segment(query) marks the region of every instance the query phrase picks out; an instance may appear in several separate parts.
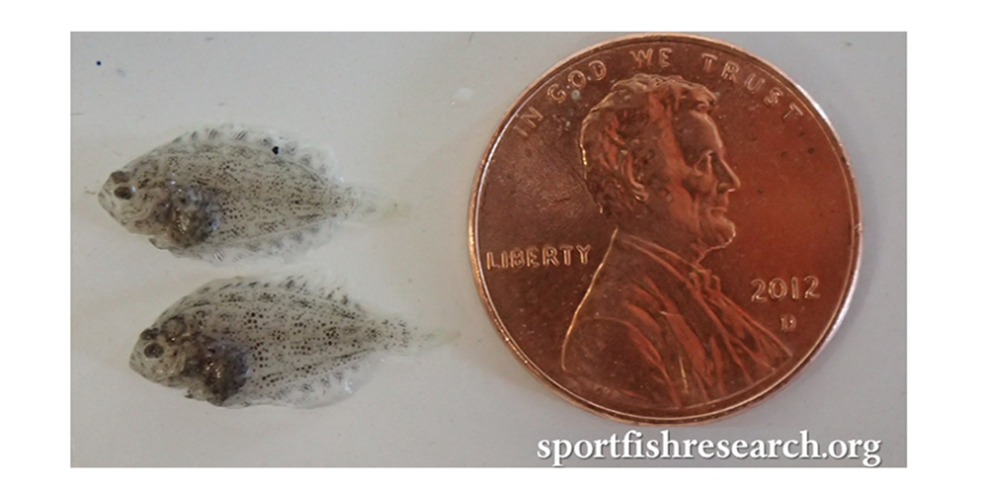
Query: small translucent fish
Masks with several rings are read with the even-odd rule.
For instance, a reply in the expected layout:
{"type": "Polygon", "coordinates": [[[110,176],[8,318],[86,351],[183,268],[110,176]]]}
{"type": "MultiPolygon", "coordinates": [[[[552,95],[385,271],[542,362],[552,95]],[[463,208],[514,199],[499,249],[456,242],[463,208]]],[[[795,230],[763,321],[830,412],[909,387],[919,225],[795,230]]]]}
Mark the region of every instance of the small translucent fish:
{"type": "Polygon", "coordinates": [[[100,204],[121,224],[131,232],[150,235],[152,244],[182,257],[200,258],[219,263],[266,256],[289,257],[325,241],[336,222],[347,219],[371,220],[387,216],[398,209],[395,203],[346,185],[329,174],[329,158],[321,151],[274,132],[229,125],[193,131],[138,158],[111,174],[99,193],[100,204]]]}
{"type": "Polygon", "coordinates": [[[303,276],[238,278],[210,282],[167,309],[152,326],[141,333],[130,358],[130,367],[149,380],[171,387],[187,388],[187,397],[207,401],[213,405],[235,408],[259,404],[310,407],[328,404],[350,395],[358,383],[365,380],[376,362],[389,353],[410,354],[446,341],[448,333],[420,331],[397,318],[372,314],[349,299],[340,288],[329,289],[303,276]]]}

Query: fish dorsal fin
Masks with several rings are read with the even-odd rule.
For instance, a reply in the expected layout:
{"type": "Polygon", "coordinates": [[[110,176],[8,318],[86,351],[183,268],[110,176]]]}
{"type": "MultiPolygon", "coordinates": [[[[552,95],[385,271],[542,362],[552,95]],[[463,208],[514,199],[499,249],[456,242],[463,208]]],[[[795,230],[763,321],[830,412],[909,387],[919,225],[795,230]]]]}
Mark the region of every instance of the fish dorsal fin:
{"type": "MultiPolygon", "coordinates": [[[[238,277],[213,280],[201,286],[187,297],[200,297],[207,294],[226,294],[247,291],[254,289],[278,290],[316,299],[332,301],[346,296],[344,283],[333,280],[316,270],[313,272],[303,273],[299,271],[290,271],[286,273],[238,277]]],[[[353,304],[358,310],[363,311],[357,304],[353,304]]]]}
{"type": "Polygon", "coordinates": [[[186,133],[170,142],[151,151],[151,155],[172,154],[190,154],[210,152],[218,152],[253,155],[266,155],[272,158],[283,160],[285,163],[306,168],[323,177],[330,178],[334,170],[335,158],[331,149],[324,149],[306,144],[288,134],[265,128],[233,124],[225,124],[214,126],[204,126],[186,133]]]}

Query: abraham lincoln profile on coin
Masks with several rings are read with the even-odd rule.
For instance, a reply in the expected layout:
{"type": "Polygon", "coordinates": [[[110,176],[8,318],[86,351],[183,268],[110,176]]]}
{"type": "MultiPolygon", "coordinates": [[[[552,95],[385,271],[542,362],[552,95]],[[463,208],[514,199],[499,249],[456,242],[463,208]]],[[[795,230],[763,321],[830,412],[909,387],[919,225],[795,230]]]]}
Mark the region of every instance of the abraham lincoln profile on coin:
{"type": "Polygon", "coordinates": [[[736,234],[734,224],[726,217],[729,193],[741,187],[739,178],[725,160],[725,149],[712,115],[717,103],[715,95],[705,87],[674,76],[639,74],[614,84],[608,95],[589,112],[582,124],[580,142],[582,156],[581,175],[605,218],[616,227],[611,243],[569,325],[562,350],[562,368],[579,383],[614,398],[670,409],[681,409],[714,402],[748,388],[777,370],[792,354],[785,344],[720,291],[719,280],[699,264],[708,252],[726,247],[736,234]]]}

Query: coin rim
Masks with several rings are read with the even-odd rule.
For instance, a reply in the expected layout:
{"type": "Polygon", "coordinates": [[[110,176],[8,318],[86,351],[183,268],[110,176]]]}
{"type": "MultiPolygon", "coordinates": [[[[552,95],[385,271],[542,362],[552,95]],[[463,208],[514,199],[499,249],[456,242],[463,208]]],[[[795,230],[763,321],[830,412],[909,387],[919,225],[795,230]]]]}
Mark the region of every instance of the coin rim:
{"type": "Polygon", "coordinates": [[[863,251],[862,218],[857,183],[845,148],[827,115],[816,101],[789,76],[771,63],[733,44],[713,38],[684,33],[652,33],[622,36],[594,44],[563,59],[536,78],[523,90],[504,115],[486,147],[475,178],[470,199],[468,234],[469,250],[474,282],[488,314],[504,342],[521,364],[543,384],[567,401],[585,410],[616,421],[635,425],[658,426],[695,425],[716,421],[752,408],[793,382],[810,365],[829,343],[844,321],[857,285],[863,251]],[[487,172],[489,160],[519,109],[535,95],[534,91],[547,79],[553,76],[573,61],[583,59],[594,53],[640,42],[658,42],[662,41],[688,42],[733,52],[742,57],[747,57],[790,85],[814,111],[821,122],[841,161],[850,200],[851,214],[854,219],[853,233],[854,247],[849,268],[850,280],[825,330],[808,353],[785,375],[755,394],[724,408],[692,416],[664,417],[646,417],[608,408],[577,395],[549,377],[519,348],[502,321],[487,289],[477,250],[475,226],[480,205],[479,191],[487,172]]]}

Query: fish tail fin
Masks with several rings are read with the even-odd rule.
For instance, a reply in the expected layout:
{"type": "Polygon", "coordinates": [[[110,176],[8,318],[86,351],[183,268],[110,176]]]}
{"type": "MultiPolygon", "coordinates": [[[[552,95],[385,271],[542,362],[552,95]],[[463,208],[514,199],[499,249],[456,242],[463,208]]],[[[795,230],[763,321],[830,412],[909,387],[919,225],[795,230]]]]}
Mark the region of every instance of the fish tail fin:
{"type": "Polygon", "coordinates": [[[396,354],[405,355],[416,354],[447,343],[458,337],[458,331],[434,328],[422,328],[411,325],[399,318],[390,318],[381,323],[395,335],[394,342],[388,350],[396,354]]]}
{"type": "Polygon", "coordinates": [[[396,201],[382,193],[361,188],[349,187],[345,192],[350,206],[345,215],[345,219],[363,222],[374,222],[394,218],[404,218],[410,216],[409,207],[404,203],[396,201]]]}

